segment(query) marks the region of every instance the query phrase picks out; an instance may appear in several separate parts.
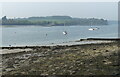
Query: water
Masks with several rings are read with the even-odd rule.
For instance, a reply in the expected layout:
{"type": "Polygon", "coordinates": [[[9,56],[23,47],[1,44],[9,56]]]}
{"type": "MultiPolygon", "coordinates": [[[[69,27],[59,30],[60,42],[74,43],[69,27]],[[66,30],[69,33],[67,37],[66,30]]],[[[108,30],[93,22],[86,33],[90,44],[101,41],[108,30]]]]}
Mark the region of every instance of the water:
{"type": "MultiPolygon", "coordinates": [[[[2,38],[0,38],[1,41],[2,39],[2,42],[0,46],[10,46],[8,45],[14,46],[18,46],[35,45],[49,45],[53,43],[56,44],[60,44],[64,42],[67,42],[74,41],[78,40],[82,38],[98,37],[107,38],[114,38],[118,37],[118,28],[117,24],[110,24],[112,25],[102,26],[93,26],[96,27],[100,28],[100,29],[92,31],[89,31],[90,26],[63,26],[65,27],[57,26],[48,27],[36,26],[18,26],[6,27],[2,27],[2,38]],[[68,34],[67,35],[63,35],[62,31],[67,31],[68,34]]],[[[0,30],[1,32],[1,27],[0,30]]]]}

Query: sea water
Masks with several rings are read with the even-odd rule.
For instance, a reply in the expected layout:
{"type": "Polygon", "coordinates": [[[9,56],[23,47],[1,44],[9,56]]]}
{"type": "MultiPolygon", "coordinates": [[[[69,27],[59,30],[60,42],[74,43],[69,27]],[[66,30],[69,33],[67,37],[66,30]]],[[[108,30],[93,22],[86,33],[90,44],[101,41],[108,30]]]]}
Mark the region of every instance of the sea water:
{"type": "Polygon", "coordinates": [[[30,26],[20,25],[8,26],[4,26],[0,27],[0,31],[2,32],[1,34],[2,38],[1,36],[0,40],[2,40],[2,43],[0,43],[0,46],[27,46],[32,45],[30,46],[37,45],[43,45],[58,44],[67,43],[73,41],[74,41],[85,38],[117,38],[118,36],[118,25],[116,24],[108,24],[110,25],[93,26],[91,27],[95,27],[99,28],[99,29],[91,31],[87,29],[92,28],[89,26],[78,26],[80,25],[74,26],[76,25],[68,26],[53,26],[51,27],[47,26],[49,27],[37,26],[34,25],[30,26]],[[67,32],[67,35],[63,35],[64,30],[65,31],[67,32]]]}

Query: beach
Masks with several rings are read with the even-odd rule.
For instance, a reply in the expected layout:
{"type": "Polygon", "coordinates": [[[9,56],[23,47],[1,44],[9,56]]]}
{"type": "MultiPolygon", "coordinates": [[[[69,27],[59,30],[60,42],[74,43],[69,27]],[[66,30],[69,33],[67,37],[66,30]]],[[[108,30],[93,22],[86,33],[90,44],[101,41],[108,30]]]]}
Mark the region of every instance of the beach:
{"type": "Polygon", "coordinates": [[[100,76],[100,77],[104,76],[106,77],[113,76],[120,77],[120,58],[119,60],[120,51],[119,24],[120,26],[119,19],[119,5],[117,1],[111,2],[107,1],[97,1],[99,2],[93,1],[57,1],[51,1],[47,0],[38,2],[40,1],[14,2],[16,1],[8,2],[4,1],[0,3],[2,13],[0,20],[1,24],[0,25],[0,35],[1,33],[0,42],[0,76],[3,77],[42,77],[61,77],[59,76],[68,77],[84,77],[88,76],[89,77],[100,76]]]}
{"type": "Polygon", "coordinates": [[[87,44],[68,45],[44,46],[31,46],[13,47],[2,47],[2,56],[2,75],[119,75],[119,67],[120,69],[118,58],[119,58],[120,50],[119,45],[120,47],[120,42],[119,40],[115,40],[115,41],[110,42],[106,42],[87,44]]]}

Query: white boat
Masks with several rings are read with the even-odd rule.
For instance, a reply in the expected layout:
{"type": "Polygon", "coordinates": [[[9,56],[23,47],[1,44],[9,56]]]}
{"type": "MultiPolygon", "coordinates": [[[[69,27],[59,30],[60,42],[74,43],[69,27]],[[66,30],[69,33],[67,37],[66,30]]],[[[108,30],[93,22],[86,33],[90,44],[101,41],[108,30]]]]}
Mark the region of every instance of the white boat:
{"type": "Polygon", "coordinates": [[[93,29],[92,25],[92,21],[90,25],[91,25],[91,28],[87,29],[91,31],[99,29],[98,27],[94,27],[93,29]]]}
{"type": "Polygon", "coordinates": [[[90,28],[87,30],[91,30],[91,31],[96,29],[90,28]]]}
{"type": "MultiPolygon", "coordinates": [[[[67,35],[67,31],[63,31],[63,35],[67,35]]],[[[65,27],[65,22],[64,25],[65,27]]]]}
{"type": "Polygon", "coordinates": [[[68,33],[65,31],[62,33],[65,35],[68,33]]]}
{"type": "Polygon", "coordinates": [[[97,28],[90,28],[87,30],[91,30],[91,31],[99,29],[100,28],[95,27],[97,28]]]}

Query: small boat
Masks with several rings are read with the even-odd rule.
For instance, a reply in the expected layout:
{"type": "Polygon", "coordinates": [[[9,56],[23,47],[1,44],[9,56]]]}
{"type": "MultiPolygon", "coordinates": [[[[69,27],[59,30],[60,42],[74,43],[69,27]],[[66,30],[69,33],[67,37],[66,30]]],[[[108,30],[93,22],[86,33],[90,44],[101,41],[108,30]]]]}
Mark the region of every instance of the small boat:
{"type": "Polygon", "coordinates": [[[90,31],[95,30],[99,29],[100,28],[95,27],[97,28],[90,28],[87,30],[92,30],[90,31]]]}
{"type": "Polygon", "coordinates": [[[65,31],[62,33],[65,35],[68,33],[65,31]]]}
{"type": "Polygon", "coordinates": [[[93,28],[92,25],[92,21],[90,25],[91,25],[91,28],[87,29],[91,31],[99,29],[98,27],[93,28]]]}
{"type": "MultiPolygon", "coordinates": [[[[63,35],[67,35],[67,31],[63,31],[63,35]]],[[[64,25],[65,27],[65,22],[64,25]]]]}
{"type": "Polygon", "coordinates": [[[88,30],[92,30],[91,31],[96,29],[92,28],[89,28],[88,30]]]}

